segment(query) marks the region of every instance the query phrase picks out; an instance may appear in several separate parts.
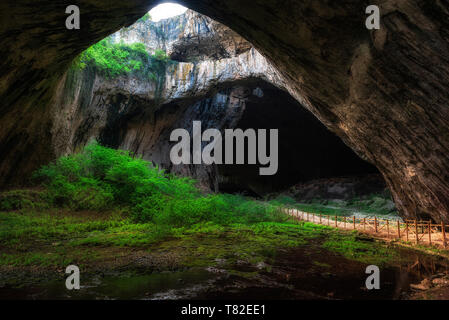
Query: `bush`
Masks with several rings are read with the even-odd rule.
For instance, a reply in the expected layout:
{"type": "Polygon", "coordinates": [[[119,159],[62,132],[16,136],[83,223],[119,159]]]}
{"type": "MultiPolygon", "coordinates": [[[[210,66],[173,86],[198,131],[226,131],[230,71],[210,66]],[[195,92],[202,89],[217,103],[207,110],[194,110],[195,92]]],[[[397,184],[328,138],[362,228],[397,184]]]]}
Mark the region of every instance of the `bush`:
{"type": "Polygon", "coordinates": [[[149,197],[155,196],[162,197],[170,195],[170,197],[192,197],[200,194],[195,187],[195,181],[188,178],[182,178],[166,174],[150,163],[139,158],[133,158],[129,152],[121,150],[115,150],[101,146],[95,142],[91,142],[81,153],[59,158],[53,163],[42,167],[33,175],[47,190],[46,195],[52,204],[58,206],[65,206],[75,209],[93,209],[97,210],[109,208],[113,204],[122,204],[143,207],[148,206],[149,197]]]}
{"type": "Polygon", "coordinates": [[[156,81],[158,77],[165,75],[166,66],[171,60],[164,51],[159,49],[151,56],[147,51],[144,44],[138,43],[126,44],[122,42],[118,43],[114,43],[110,38],[106,38],[90,47],[82,53],[74,62],[73,66],[78,69],[84,69],[88,67],[93,68],[106,77],[113,78],[123,75],[133,74],[139,76],[148,78],[149,80],[156,81]]]}
{"type": "Polygon", "coordinates": [[[149,13],[148,11],[144,16],[141,17],[138,21],[142,22],[146,22],[150,20],[152,20],[152,18],[150,14],[149,13]]]}
{"type": "Polygon", "coordinates": [[[157,216],[160,211],[164,210],[165,205],[168,200],[167,198],[162,196],[159,194],[154,194],[142,199],[135,205],[132,210],[132,216],[134,220],[140,222],[144,222],[153,221],[155,216],[157,216]]]}
{"type": "Polygon", "coordinates": [[[17,210],[26,209],[40,209],[47,208],[46,202],[41,192],[32,190],[12,190],[0,194],[0,210],[5,211],[17,210]]]}
{"type": "Polygon", "coordinates": [[[108,185],[99,183],[97,180],[90,178],[86,178],[82,177],[79,182],[74,189],[72,193],[72,198],[70,199],[71,207],[78,210],[101,210],[110,208],[112,206],[114,198],[111,188],[108,185]]]}
{"type": "MultiPolygon", "coordinates": [[[[267,204],[235,195],[220,194],[202,195],[195,185],[195,180],[168,174],[141,158],[134,158],[128,151],[116,150],[101,146],[95,142],[91,142],[81,153],[63,157],[37,171],[34,176],[46,187],[46,197],[52,206],[67,207],[76,210],[104,210],[116,205],[128,207],[131,217],[135,220],[141,222],[153,222],[159,225],[181,226],[196,224],[202,222],[213,222],[217,224],[250,223],[279,220],[278,205],[267,204]]],[[[284,220],[286,215],[281,215],[284,220]]]]}

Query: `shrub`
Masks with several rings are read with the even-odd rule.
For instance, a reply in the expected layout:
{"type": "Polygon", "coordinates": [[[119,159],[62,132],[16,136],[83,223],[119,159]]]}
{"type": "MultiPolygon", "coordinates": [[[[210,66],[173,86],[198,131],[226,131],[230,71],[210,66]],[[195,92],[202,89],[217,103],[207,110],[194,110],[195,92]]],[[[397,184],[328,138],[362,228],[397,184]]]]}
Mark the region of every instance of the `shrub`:
{"type": "Polygon", "coordinates": [[[144,222],[153,221],[155,216],[161,211],[164,210],[165,205],[168,200],[167,198],[162,196],[159,194],[154,194],[144,198],[133,207],[132,212],[132,216],[134,220],[140,222],[144,222]]]}
{"type": "Polygon", "coordinates": [[[111,189],[108,185],[99,183],[97,180],[90,178],[85,178],[83,177],[73,190],[72,194],[72,198],[70,200],[70,207],[79,210],[101,210],[109,208],[113,203],[114,197],[111,189]]]}
{"type": "Polygon", "coordinates": [[[17,210],[24,209],[40,209],[47,208],[46,202],[41,192],[32,190],[12,190],[0,194],[0,210],[5,211],[17,210]]]}
{"type": "Polygon", "coordinates": [[[225,224],[242,223],[246,224],[285,219],[286,215],[279,215],[278,206],[244,198],[237,195],[218,194],[202,195],[195,185],[196,181],[192,179],[179,177],[166,173],[143,159],[134,157],[126,151],[112,149],[101,146],[95,142],[91,142],[81,153],[63,157],[37,171],[34,176],[39,179],[46,188],[46,197],[52,205],[72,208],[76,210],[102,210],[107,209],[114,205],[120,205],[130,208],[129,212],[133,219],[140,222],[153,222],[159,225],[181,226],[196,224],[202,222],[212,222],[218,224],[225,224]]]}
{"type": "Polygon", "coordinates": [[[145,77],[153,81],[157,80],[159,76],[165,75],[166,66],[171,60],[164,51],[159,49],[151,56],[147,51],[144,44],[138,43],[126,44],[122,42],[118,43],[114,43],[111,38],[105,38],[87,49],[74,60],[73,66],[78,69],[93,68],[106,77],[113,78],[123,75],[133,74],[138,76],[145,77]]]}
{"type": "Polygon", "coordinates": [[[152,18],[150,14],[149,13],[148,11],[144,16],[141,17],[138,21],[142,22],[146,22],[147,21],[152,20],[152,18]]]}

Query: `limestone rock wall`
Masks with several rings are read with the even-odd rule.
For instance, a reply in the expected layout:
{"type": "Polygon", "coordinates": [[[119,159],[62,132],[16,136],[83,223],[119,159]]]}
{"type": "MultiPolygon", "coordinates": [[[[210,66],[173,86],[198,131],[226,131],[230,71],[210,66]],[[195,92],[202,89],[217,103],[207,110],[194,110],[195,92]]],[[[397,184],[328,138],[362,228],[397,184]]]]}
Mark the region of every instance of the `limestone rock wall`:
{"type": "Polygon", "coordinates": [[[123,76],[113,79],[105,78],[90,69],[69,71],[57,90],[58,94],[53,105],[53,122],[52,135],[53,148],[57,156],[76,152],[90,140],[95,139],[108,146],[129,150],[171,172],[196,178],[204,190],[248,192],[255,195],[261,195],[279,190],[302,180],[336,174],[358,173],[373,170],[329,132],[286,92],[282,78],[267,60],[244,40],[222,25],[192,11],[186,14],[156,23],[139,21],[133,25],[112,35],[113,41],[129,43],[143,42],[150,53],[158,49],[166,50],[173,47],[183,51],[186,62],[170,63],[164,74],[158,76],[162,84],[136,76],[123,76]],[[191,132],[193,121],[201,121],[203,130],[214,128],[221,130],[237,128],[275,128],[281,131],[280,151],[279,155],[280,167],[276,176],[260,177],[258,165],[173,165],[169,157],[171,148],[175,143],[170,141],[170,133],[176,128],[185,128],[191,132]],[[214,54],[223,47],[229,48],[221,57],[214,54]],[[332,157],[343,159],[348,162],[334,161],[332,157]],[[290,143],[298,144],[292,149],[290,143]],[[311,132],[320,137],[311,137],[311,132]],[[209,39],[204,46],[204,39],[209,39]]]}
{"type": "Polygon", "coordinates": [[[150,54],[157,49],[166,50],[182,50],[186,62],[169,63],[164,74],[158,76],[162,83],[130,75],[110,79],[102,76],[90,68],[80,70],[70,69],[59,84],[52,102],[51,114],[52,120],[51,137],[53,153],[57,156],[69,154],[78,150],[91,140],[95,139],[112,147],[130,150],[150,161],[170,171],[197,178],[206,190],[218,190],[218,175],[216,166],[196,166],[182,165],[173,167],[169,158],[170,148],[173,144],[169,142],[170,131],[179,128],[190,128],[194,120],[203,121],[206,128],[233,128],[241,116],[246,97],[238,93],[244,91],[248,83],[254,83],[255,79],[283,88],[282,79],[269,62],[246,41],[224,26],[189,9],[185,14],[155,23],[150,21],[141,21],[112,35],[112,41],[129,43],[138,42],[144,43],[150,54]]]}

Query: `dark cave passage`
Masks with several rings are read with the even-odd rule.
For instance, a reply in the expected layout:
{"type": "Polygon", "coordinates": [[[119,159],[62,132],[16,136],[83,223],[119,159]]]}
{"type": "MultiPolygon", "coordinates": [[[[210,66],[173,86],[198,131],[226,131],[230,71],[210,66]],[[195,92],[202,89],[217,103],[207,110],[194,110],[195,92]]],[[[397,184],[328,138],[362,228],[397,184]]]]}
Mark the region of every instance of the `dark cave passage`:
{"type": "Polygon", "coordinates": [[[315,117],[286,92],[265,82],[255,89],[263,91],[263,96],[249,95],[242,115],[235,127],[244,130],[251,128],[258,129],[279,129],[279,165],[277,174],[272,176],[259,176],[260,165],[218,165],[219,179],[219,190],[223,192],[245,192],[261,195],[282,190],[294,184],[315,179],[378,173],[377,168],[359,157],[335,135],[331,132],[315,117]]]}

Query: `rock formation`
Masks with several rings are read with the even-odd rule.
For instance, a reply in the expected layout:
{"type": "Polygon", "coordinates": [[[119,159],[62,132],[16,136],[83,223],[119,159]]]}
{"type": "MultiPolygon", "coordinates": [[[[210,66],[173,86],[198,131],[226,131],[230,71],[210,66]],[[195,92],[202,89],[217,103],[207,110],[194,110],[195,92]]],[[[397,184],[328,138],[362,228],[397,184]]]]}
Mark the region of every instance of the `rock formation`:
{"type": "MultiPolygon", "coordinates": [[[[186,0],[181,3],[228,26],[253,44],[276,68],[290,93],[332,131],[361,156],[379,169],[388,183],[401,214],[406,217],[429,216],[438,221],[449,221],[449,112],[447,107],[449,100],[449,59],[447,54],[449,45],[449,6],[446,1],[398,0],[372,1],[381,8],[381,30],[369,31],[364,27],[366,1],[352,0],[341,2],[322,0],[311,1],[235,0],[186,0]]],[[[65,3],[46,0],[41,1],[17,0],[0,3],[1,35],[0,98],[1,104],[0,129],[0,175],[3,181],[13,181],[16,177],[53,158],[51,108],[56,89],[73,58],[89,46],[124,26],[129,26],[146,12],[157,1],[147,0],[117,1],[78,1],[82,14],[82,28],[78,31],[65,29],[65,3]]]]}
{"type": "Polygon", "coordinates": [[[183,56],[182,60],[195,62],[178,62],[167,66],[164,74],[158,76],[162,83],[137,76],[127,75],[110,79],[90,69],[81,70],[70,69],[59,85],[52,109],[52,148],[57,156],[73,153],[93,138],[108,146],[128,150],[172,172],[197,178],[205,190],[241,191],[259,195],[278,190],[305,179],[332,175],[369,172],[374,170],[361,160],[325,128],[285,91],[285,85],[271,64],[244,40],[224,26],[190,10],[183,15],[155,23],[141,21],[112,35],[112,41],[128,43],[142,42],[150,53],[158,49],[167,50],[173,59],[183,56]],[[259,177],[257,166],[229,165],[212,166],[200,165],[173,165],[170,160],[170,149],[175,143],[170,141],[170,134],[174,129],[183,128],[191,130],[193,121],[202,121],[203,129],[216,128],[220,130],[238,128],[280,128],[280,171],[275,177],[259,177]],[[292,149],[291,143],[297,144],[292,149]],[[343,159],[349,163],[342,164],[343,159]]]}

